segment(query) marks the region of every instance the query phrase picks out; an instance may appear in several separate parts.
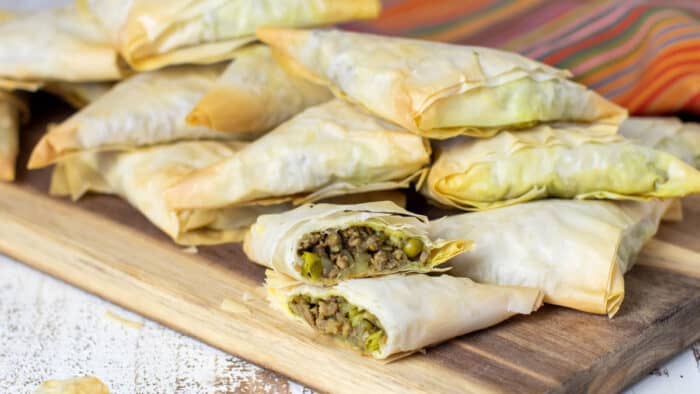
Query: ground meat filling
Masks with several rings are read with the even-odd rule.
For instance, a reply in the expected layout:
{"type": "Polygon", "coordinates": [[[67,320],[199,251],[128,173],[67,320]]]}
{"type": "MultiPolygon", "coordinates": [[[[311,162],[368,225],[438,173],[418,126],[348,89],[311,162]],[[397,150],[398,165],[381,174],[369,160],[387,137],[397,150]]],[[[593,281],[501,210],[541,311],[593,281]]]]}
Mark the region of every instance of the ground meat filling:
{"type": "Polygon", "coordinates": [[[379,231],[367,226],[354,226],[342,229],[333,228],[309,233],[303,236],[299,242],[297,252],[302,261],[299,267],[302,274],[311,280],[361,277],[379,273],[384,273],[397,270],[407,265],[425,266],[429,258],[429,253],[420,239],[413,237],[390,236],[383,231],[379,231]]]}
{"type": "Polygon", "coordinates": [[[322,299],[315,299],[305,295],[299,295],[292,298],[289,304],[291,311],[302,318],[312,327],[323,334],[332,335],[348,343],[353,347],[367,354],[379,351],[380,347],[386,342],[386,334],[374,315],[347,302],[343,297],[333,296],[322,299]]]}

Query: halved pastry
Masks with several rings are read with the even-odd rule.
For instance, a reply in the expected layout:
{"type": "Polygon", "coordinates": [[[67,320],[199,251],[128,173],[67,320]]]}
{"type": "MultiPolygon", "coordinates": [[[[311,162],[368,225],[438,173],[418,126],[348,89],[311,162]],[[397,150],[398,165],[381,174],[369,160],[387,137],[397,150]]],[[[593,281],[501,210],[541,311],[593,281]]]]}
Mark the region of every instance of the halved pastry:
{"type": "Polygon", "coordinates": [[[109,91],[60,124],[51,126],[32,152],[28,166],[32,169],[49,165],[69,154],[81,151],[126,150],[138,147],[187,139],[229,139],[233,136],[202,127],[188,126],[185,121],[186,115],[196,103],[210,88],[224,69],[224,64],[204,67],[188,66],[177,67],[136,75],[116,85],[109,91]]]}
{"type": "Polygon", "coordinates": [[[121,79],[127,71],[106,31],[96,18],[78,11],[74,5],[12,16],[0,23],[0,79],[4,80],[3,87],[21,88],[27,83],[49,80],[78,81],[100,81],[121,79]],[[17,81],[15,86],[12,81],[17,81]]]}
{"type": "Polygon", "coordinates": [[[422,176],[430,160],[430,148],[425,140],[395,125],[377,118],[350,104],[339,100],[335,100],[306,110],[246,147],[237,154],[217,164],[194,173],[167,191],[167,199],[173,208],[216,208],[234,205],[288,201],[292,200],[296,203],[315,201],[332,196],[405,187],[422,176]]]}
{"type": "Polygon", "coordinates": [[[452,257],[469,249],[472,242],[460,239],[454,240],[431,239],[428,235],[428,221],[426,217],[409,212],[389,201],[351,205],[310,204],[279,214],[260,216],[245,239],[244,249],[250,260],[307,283],[330,285],[349,279],[384,275],[402,272],[429,272],[452,257]]]}
{"type": "Polygon", "coordinates": [[[282,63],[292,70],[312,81],[328,86],[337,96],[359,104],[378,116],[394,122],[420,135],[441,139],[463,134],[481,137],[491,136],[504,128],[518,128],[556,120],[606,123],[610,134],[616,133],[617,125],[626,117],[626,111],[583,86],[567,79],[571,74],[512,53],[488,48],[455,45],[402,38],[394,38],[334,30],[305,30],[262,28],[257,31],[260,39],[271,46],[282,63]]]}
{"type": "Polygon", "coordinates": [[[293,319],[306,323],[319,333],[332,336],[343,344],[375,359],[385,359],[390,356],[413,352],[452,338],[495,325],[517,314],[530,314],[542,305],[542,294],[536,289],[520,287],[507,287],[479,284],[468,279],[449,276],[407,275],[394,275],[377,278],[357,279],[342,282],[333,287],[319,287],[301,284],[272,271],[268,271],[266,285],[272,305],[293,319]]]}
{"type": "Polygon", "coordinates": [[[167,234],[177,243],[187,245],[214,244],[241,241],[249,225],[253,223],[259,214],[279,212],[286,208],[282,205],[248,207],[228,209],[201,209],[176,211],[167,207],[162,192],[192,171],[233,155],[244,145],[238,142],[196,141],[187,141],[167,145],[163,145],[122,152],[85,152],[72,155],[57,163],[53,173],[50,191],[52,195],[67,195],[76,200],[89,191],[116,194],[127,200],[159,228],[167,234]]]}
{"type": "Polygon", "coordinates": [[[235,59],[187,117],[188,124],[201,126],[225,132],[238,133],[262,133],[270,130],[307,108],[330,100],[333,96],[329,90],[285,71],[272,57],[270,49],[263,45],[253,45],[239,51],[235,59]]]}
{"type": "Polygon", "coordinates": [[[450,261],[451,275],[468,277],[479,282],[503,285],[514,285],[538,288],[543,291],[545,302],[592,313],[605,314],[611,317],[617,313],[625,294],[623,274],[630,269],[643,245],[656,233],[661,218],[671,200],[611,202],[605,201],[543,200],[488,211],[449,216],[430,223],[432,237],[467,238],[474,241],[476,247],[469,253],[457,256],[450,261]]]}
{"type": "Polygon", "coordinates": [[[630,117],[620,126],[620,134],[637,143],[670,153],[682,159],[689,164],[694,166],[700,169],[700,124],[695,123],[683,122],[677,118],[669,117],[630,117]]]}
{"type": "Polygon", "coordinates": [[[634,144],[618,135],[609,135],[605,129],[601,130],[596,126],[554,125],[541,125],[526,131],[504,132],[490,139],[459,138],[437,144],[437,156],[423,189],[424,194],[444,205],[470,210],[490,209],[547,197],[586,199],[641,199],[679,197],[700,192],[700,172],[674,156],[645,146],[634,144]]]}
{"type": "Polygon", "coordinates": [[[161,0],[105,1],[81,0],[82,7],[98,16],[107,27],[120,26],[118,35],[120,52],[133,68],[141,71],[153,69],[175,64],[192,63],[213,63],[234,57],[235,50],[255,40],[255,29],[260,26],[316,26],[376,17],[380,10],[380,0],[282,0],[170,0],[165,7],[161,0]]]}
{"type": "Polygon", "coordinates": [[[19,128],[20,120],[27,118],[29,110],[24,101],[15,95],[0,90],[0,181],[11,181],[15,179],[16,163],[19,147],[19,128]]]}

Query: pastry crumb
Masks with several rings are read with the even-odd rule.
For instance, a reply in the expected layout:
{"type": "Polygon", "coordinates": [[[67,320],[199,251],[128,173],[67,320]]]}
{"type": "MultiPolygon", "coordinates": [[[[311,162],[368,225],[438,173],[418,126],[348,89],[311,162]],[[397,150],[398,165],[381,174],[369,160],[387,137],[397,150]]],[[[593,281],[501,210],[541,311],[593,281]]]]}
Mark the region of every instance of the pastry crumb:
{"type": "Polygon", "coordinates": [[[253,301],[255,297],[250,292],[246,291],[242,294],[242,298],[243,302],[247,303],[253,301]]]}
{"type": "Polygon", "coordinates": [[[182,248],[181,250],[186,253],[191,254],[197,254],[198,252],[198,250],[196,246],[188,246],[190,247],[182,248]]]}
{"type": "Polygon", "coordinates": [[[108,311],[105,312],[105,317],[109,319],[117,322],[125,326],[132,328],[141,328],[145,325],[144,324],[143,322],[134,321],[123,317],[116,314],[108,310],[108,311]]]}
{"type": "Polygon", "coordinates": [[[249,314],[251,313],[250,309],[246,306],[235,300],[231,299],[224,299],[219,308],[225,311],[236,314],[243,314],[241,313],[249,314]]]}
{"type": "Polygon", "coordinates": [[[42,383],[34,392],[34,394],[110,394],[109,390],[103,382],[97,378],[92,376],[84,376],[62,380],[48,380],[42,383]]]}

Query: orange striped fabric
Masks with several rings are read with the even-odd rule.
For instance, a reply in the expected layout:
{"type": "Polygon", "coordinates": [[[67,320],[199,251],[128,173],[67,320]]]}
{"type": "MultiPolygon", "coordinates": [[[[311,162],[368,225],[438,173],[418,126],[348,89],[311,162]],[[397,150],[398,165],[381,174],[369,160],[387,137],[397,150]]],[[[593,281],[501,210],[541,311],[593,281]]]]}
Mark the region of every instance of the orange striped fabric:
{"type": "Polygon", "coordinates": [[[630,110],[631,114],[670,114],[681,113],[700,114],[700,0],[412,0],[384,0],[384,12],[378,20],[348,25],[350,29],[388,35],[416,37],[431,40],[502,48],[518,52],[552,65],[571,70],[576,79],[630,110]]]}

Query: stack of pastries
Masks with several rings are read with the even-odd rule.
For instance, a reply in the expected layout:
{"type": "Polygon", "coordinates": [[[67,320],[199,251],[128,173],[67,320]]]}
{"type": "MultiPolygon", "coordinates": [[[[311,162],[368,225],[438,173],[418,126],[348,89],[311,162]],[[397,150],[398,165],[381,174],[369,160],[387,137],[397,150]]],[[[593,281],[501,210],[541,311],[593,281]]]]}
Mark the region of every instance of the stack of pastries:
{"type": "Polygon", "coordinates": [[[272,305],[288,316],[368,356],[384,359],[401,356],[459,335],[492,326],[516,314],[530,314],[546,303],[614,317],[624,300],[624,275],[678,198],[700,191],[700,128],[669,118],[628,118],[625,110],[570,79],[572,74],[511,53],[493,49],[378,36],[333,29],[300,29],[374,17],[380,12],[379,0],[200,0],[152,1],[77,0],[72,6],[25,15],[0,15],[0,178],[13,179],[19,122],[28,115],[24,91],[44,90],[60,96],[80,110],[64,121],[50,127],[31,153],[29,169],[55,165],[50,193],[77,199],[89,191],[122,196],[179,244],[196,245],[241,242],[249,259],[268,268],[266,286],[272,305]],[[404,208],[405,197],[397,190],[413,188],[449,215],[434,221],[404,208]]]}

